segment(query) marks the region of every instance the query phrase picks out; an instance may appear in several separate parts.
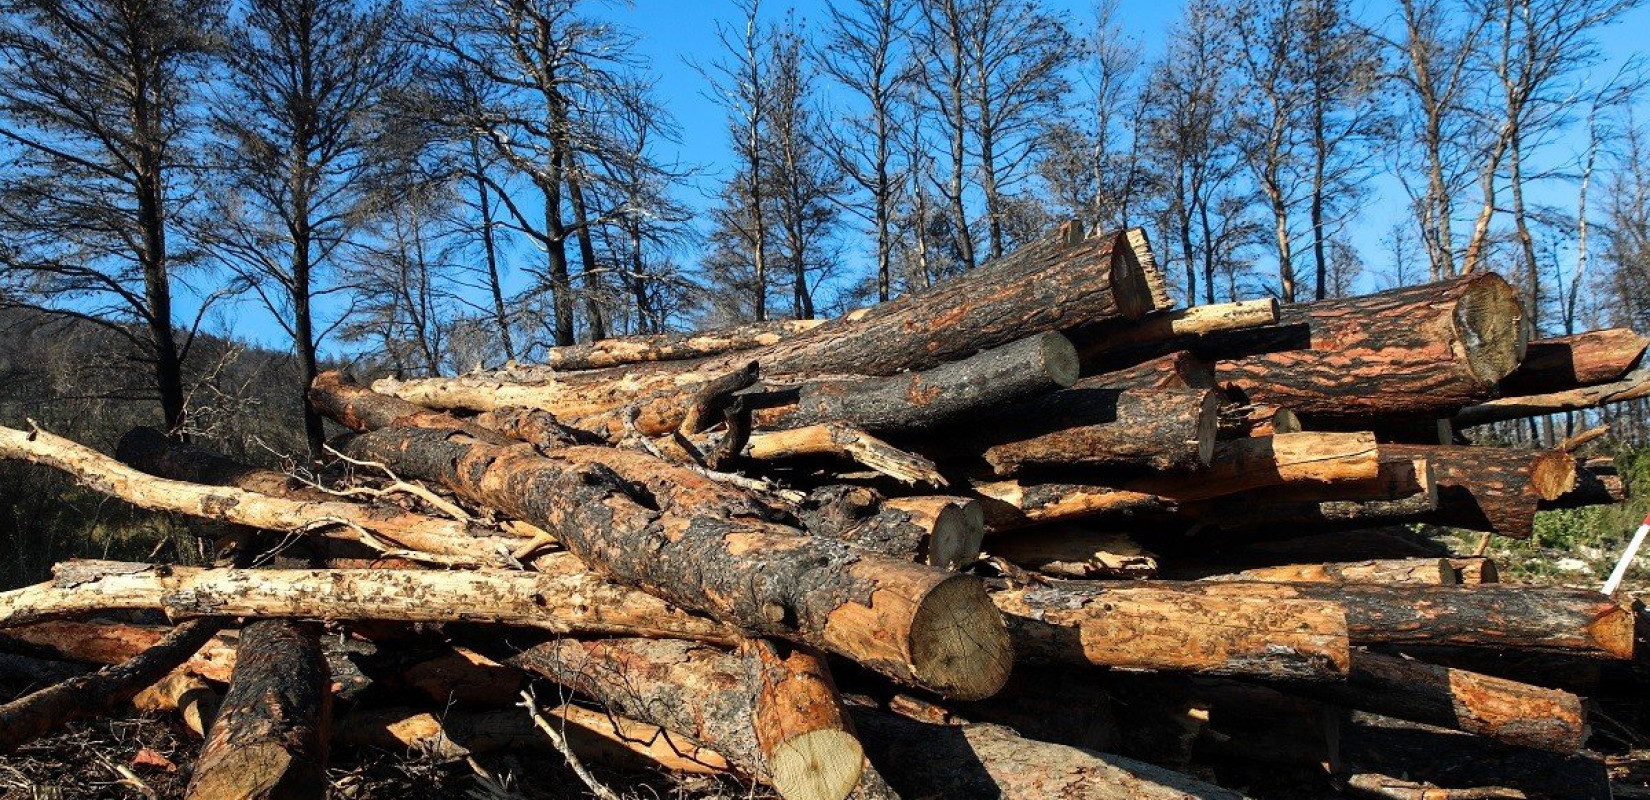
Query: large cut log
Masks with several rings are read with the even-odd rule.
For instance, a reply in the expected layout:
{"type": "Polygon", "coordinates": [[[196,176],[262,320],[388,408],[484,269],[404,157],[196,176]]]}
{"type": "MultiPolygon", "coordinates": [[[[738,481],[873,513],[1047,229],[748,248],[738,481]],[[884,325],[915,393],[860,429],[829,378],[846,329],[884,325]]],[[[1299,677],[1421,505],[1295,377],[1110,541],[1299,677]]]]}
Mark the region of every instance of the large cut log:
{"type": "Polygon", "coordinates": [[[123,609],[159,609],[175,619],[218,615],[329,620],[390,620],[408,622],[499,622],[565,633],[666,636],[731,642],[732,631],[725,626],[681,611],[647,594],[612,584],[589,572],[570,558],[540,560],[563,568],[551,572],[451,571],[374,569],[301,570],[273,569],[210,569],[99,561],[64,562],[54,569],[55,581],[0,593],[0,628],[93,612],[123,609]]]}
{"type": "Polygon", "coordinates": [[[807,382],[796,388],[796,403],[765,409],[755,414],[758,427],[792,428],[835,422],[877,433],[907,433],[931,430],[954,423],[976,419],[988,413],[1075,383],[1078,375],[1077,356],[1068,338],[1050,331],[922,371],[875,378],[807,382]]]}
{"type": "Polygon", "coordinates": [[[1650,396],[1650,368],[1640,367],[1616,382],[1540,394],[1505,397],[1462,408],[1453,416],[1452,423],[1457,430],[1500,421],[1541,416],[1604,406],[1650,396]]]}
{"type": "Polygon", "coordinates": [[[1155,495],[1093,484],[1065,483],[1041,483],[1010,480],[973,482],[970,487],[981,504],[988,533],[997,533],[1043,523],[1089,518],[1100,519],[1162,512],[1170,506],[1169,502],[1155,495]]]}
{"type": "Polygon", "coordinates": [[[1494,648],[1624,660],[1634,658],[1636,615],[1599,592],[1553,586],[1521,586],[1498,584],[1437,586],[1406,585],[1210,582],[1162,584],[1163,590],[1204,594],[1205,602],[1217,603],[1226,598],[1312,599],[1343,604],[1352,643],[1362,645],[1425,646],[1494,648]]]}
{"type": "Polygon", "coordinates": [[[1226,533],[1261,538],[1293,535],[1302,527],[1319,530],[1389,524],[1424,520],[1439,508],[1439,490],[1430,462],[1424,457],[1414,457],[1381,451],[1376,477],[1368,480],[1327,484],[1309,484],[1254,490],[1182,504],[1177,516],[1226,533]]]}
{"type": "Polygon", "coordinates": [[[1129,533],[1098,529],[1071,523],[1056,523],[989,538],[986,546],[991,555],[1002,557],[1022,567],[1058,577],[1084,579],[1154,578],[1158,567],[1156,558],[1129,533]]]}
{"type": "Polygon", "coordinates": [[[1282,687],[1286,691],[1345,707],[1485,736],[1512,745],[1572,754],[1582,748],[1588,735],[1587,714],[1581,699],[1567,692],[1525,684],[1502,678],[1354,649],[1347,681],[1282,687]]]}
{"type": "Polygon", "coordinates": [[[1525,539],[1531,534],[1535,515],[1544,502],[1556,500],[1577,486],[1578,470],[1575,458],[1562,450],[1518,450],[1492,447],[1458,446],[1381,445],[1382,452],[1398,458],[1424,458],[1431,465],[1438,493],[1438,511],[1417,520],[1500,534],[1525,539]]]}
{"type": "Polygon", "coordinates": [[[991,798],[998,800],[1046,800],[1050,798],[1084,798],[1088,800],[1242,800],[1242,795],[1142,761],[1021,737],[1009,728],[990,724],[945,725],[921,722],[868,708],[854,707],[851,712],[871,761],[886,775],[891,786],[904,797],[991,798]]]}
{"type": "MultiPolygon", "coordinates": [[[[1221,335],[1275,325],[1280,319],[1280,306],[1274,298],[1193,307],[1171,312],[1153,314],[1128,324],[1110,323],[1083,327],[1072,332],[1071,336],[1083,361],[1085,374],[1094,374],[1124,368],[1176,350],[1194,351],[1203,354],[1208,350],[1207,344],[1221,335]]],[[[1210,355],[1227,356],[1232,353],[1215,352],[1210,355]]]]}
{"type": "Polygon", "coordinates": [[[1123,488],[1185,502],[1196,501],[1258,488],[1323,486],[1374,480],[1380,476],[1380,453],[1373,435],[1366,433],[1292,433],[1222,442],[1217,443],[1208,470],[1184,475],[1162,475],[1138,478],[1125,484],[1123,488]]]}
{"type": "Polygon", "coordinates": [[[732,327],[697,332],[652,334],[616,337],[585,344],[547,348],[533,367],[516,367],[515,372],[526,374],[541,372],[590,370],[650,362],[688,360],[767,347],[809,331],[823,324],[823,320],[783,320],[749,323],[732,327]]]}
{"type": "Polygon", "coordinates": [[[736,769],[775,788],[786,798],[822,798],[840,800],[857,784],[865,760],[820,662],[802,655],[791,659],[760,645],[748,646],[744,656],[689,642],[645,639],[616,639],[588,641],[556,640],[532,647],[508,658],[506,662],[555,681],[623,714],[658,726],[723,755],[736,769]]]}
{"type": "Polygon", "coordinates": [[[1129,367],[1081,378],[1073,385],[1078,388],[1129,389],[1216,389],[1213,365],[1187,351],[1176,351],[1129,367]]]}
{"type": "Polygon", "coordinates": [[[1058,391],[1014,408],[1011,416],[996,420],[989,431],[953,438],[948,447],[979,453],[997,476],[1004,477],[1041,469],[1076,468],[1113,473],[1138,473],[1142,471],[1195,471],[1209,464],[1214,451],[1220,399],[1212,390],[1118,390],[1094,388],[1075,388],[1058,391]]]}
{"type": "Polygon", "coordinates": [[[1206,577],[1202,580],[1225,581],[1293,582],[1338,584],[1353,583],[1372,583],[1390,585],[1453,585],[1459,583],[1458,576],[1449,559],[1441,558],[1413,558],[1409,559],[1371,560],[1363,561],[1281,565],[1255,568],[1206,577]]]}
{"type": "Polygon", "coordinates": [[[1051,586],[994,592],[992,597],[1007,617],[1018,657],[1030,663],[1102,666],[1300,680],[1333,680],[1345,675],[1349,656],[1346,612],[1329,600],[1295,601],[1202,596],[1175,586],[1159,587],[1156,582],[1062,582],[1051,586]]]}
{"type": "Polygon", "coordinates": [[[422,553],[443,557],[443,563],[461,562],[475,565],[508,563],[498,552],[508,553],[521,543],[509,537],[479,535],[470,525],[456,520],[398,514],[382,515],[372,507],[345,501],[297,500],[260,494],[233,487],[207,486],[155,477],[71,441],[40,430],[28,432],[0,426],[0,458],[23,460],[63,471],[89,487],[138,506],[259,529],[291,533],[323,535],[363,544],[379,551],[412,557],[422,553]]]}
{"type": "Polygon", "coordinates": [[[960,697],[988,696],[1003,683],[1011,662],[1006,633],[978,578],[855,550],[764,519],[766,510],[735,489],[644,454],[606,447],[570,447],[539,454],[517,447],[497,447],[435,430],[396,428],[365,434],[350,442],[351,455],[392,465],[400,473],[442,483],[462,495],[545,529],[585,562],[623,582],[755,633],[800,640],[856,660],[898,679],[960,697]]]}
{"type": "Polygon", "coordinates": [[[216,618],[198,620],[179,626],[155,645],[132,659],[34,692],[0,706],[0,754],[8,753],[68,722],[110,712],[127,702],[144,689],[162,679],[217,633],[225,621],[216,618]]]}
{"type": "MultiPolygon", "coordinates": [[[[412,708],[356,709],[336,722],[334,743],[357,748],[374,748],[395,753],[414,752],[445,761],[496,752],[551,751],[553,742],[519,709],[472,712],[444,709],[434,713],[412,708]]],[[[719,775],[730,770],[726,760],[714,751],[697,746],[654,725],[623,717],[612,711],[594,711],[569,703],[540,711],[560,729],[568,745],[581,760],[621,769],[657,769],[686,774],[719,775]]]]}
{"type": "Polygon", "coordinates": [[[242,629],[235,667],[227,693],[199,755],[185,797],[201,800],[227,798],[300,800],[325,797],[328,785],[326,776],[327,740],[331,701],[330,676],[314,631],[286,620],[258,620],[242,629]]]}
{"type": "Polygon", "coordinates": [[[1612,382],[1620,380],[1637,366],[1650,340],[1627,328],[1613,328],[1532,341],[1518,368],[1500,381],[1499,393],[1504,396],[1539,394],[1612,382]]]}
{"type": "Polygon", "coordinates": [[[1217,364],[1217,376],[1222,385],[1241,393],[1250,402],[1291,408],[1307,425],[1358,430],[1373,420],[1440,418],[1492,397],[1498,382],[1516,367],[1527,345],[1529,325],[1515,290],[1496,274],[1484,273],[1431,284],[1390,290],[1366,296],[1285,306],[1280,315],[1281,324],[1305,324],[1310,330],[1310,349],[1262,354],[1217,364]]]}
{"type": "Polygon", "coordinates": [[[617,437],[623,435],[628,422],[624,409],[636,406],[635,426],[650,436],[677,430],[698,387],[754,359],[764,379],[840,375],[890,375],[929,368],[1033,335],[1109,319],[1134,319],[1153,309],[1151,293],[1133,250],[1119,233],[1070,243],[1052,238],[1029,246],[931,288],[836,319],[771,347],[696,361],[639,366],[558,376],[554,379],[525,384],[499,373],[409,381],[380,380],[374,387],[429,408],[487,410],[511,405],[547,409],[564,422],[617,437]]]}

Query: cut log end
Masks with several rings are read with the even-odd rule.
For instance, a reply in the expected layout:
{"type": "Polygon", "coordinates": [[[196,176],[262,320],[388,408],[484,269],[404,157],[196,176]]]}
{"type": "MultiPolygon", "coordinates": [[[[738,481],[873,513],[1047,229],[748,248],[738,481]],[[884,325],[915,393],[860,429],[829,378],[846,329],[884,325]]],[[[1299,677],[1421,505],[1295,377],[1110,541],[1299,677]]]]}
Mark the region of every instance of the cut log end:
{"type": "Polygon", "coordinates": [[[920,683],[950,697],[963,700],[985,699],[999,691],[1006,682],[1013,665],[1013,654],[1005,622],[980,581],[972,576],[956,575],[942,582],[924,597],[913,619],[911,648],[913,673],[920,683]]]}
{"type": "Polygon", "coordinates": [[[1455,308],[1454,319],[1458,340],[1465,349],[1469,367],[1476,376],[1488,384],[1496,383],[1516,369],[1526,352],[1531,336],[1531,328],[1515,289],[1503,280],[1486,280],[1475,282],[1455,308]]]}
{"type": "Polygon", "coordinates": [[[1210,391],[1205,394],[1202,400],[1197,423],[1198,448],[1197,455],[1199,464],[1206,467],[1212,463],[1219,429],[1221,397],[1218,392],[1210,391]]]}
{"type": "Polygon", "coordinates": [[[1545,501],[1553,501],[1576,488],[1579,478],[1579,474],[1576,459],[1568,453],[1558,450],[1544,451],[1536,457],[1531,466],[1530,481],[1532,489],[1545,501]]]}
{"type": "Polygon", "coordinates": [[[1112,285],[1112,293],[1117,309],[1124,318],[1132,320],[1137,319],[1156,309],[1159,301],[1154,291],[1146,268],[1142,264],[1141,253],[1151,254],[1143,235],[1131,231],[1118,234],[1110,253],[1111,264],[1108,277],[1112,285]]]}
{"type": "Polygon", "coordinates": [[[1049,333],[1040,337],[1042,363],[1049,378],[1060,388],[1068,388],[1074,384],[1080,375],[1081,361],[1076,348],[1069,338],[1058,333],[1049,333]]]}
{"type": "Polygon", "coordinates": [[[810,800],[840,800],[848,796],[859,782],[865,763],[862,746],[854,735],[843,730],[828,729],[808,732],[780,744],[768,757],[773,788],[784,798],[806,798],[810,800]]]}

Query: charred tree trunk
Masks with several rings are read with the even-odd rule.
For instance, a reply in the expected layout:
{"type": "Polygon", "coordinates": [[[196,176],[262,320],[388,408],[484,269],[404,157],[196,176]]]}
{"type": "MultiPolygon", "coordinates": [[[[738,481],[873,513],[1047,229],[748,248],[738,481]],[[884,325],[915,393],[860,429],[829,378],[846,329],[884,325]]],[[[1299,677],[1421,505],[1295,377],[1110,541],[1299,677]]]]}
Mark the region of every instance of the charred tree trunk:
{"type": "Polygon", "coordinates": [[[1613,328],[1566,336],[1532,341],[1518,368],[1501,380],[1498,394],[1505,396],[1540,394],[1619,381],[1636,367],[1650,340],[1627,328],[1613,328]]]}
{"type": "Polygon", "coordinates": [[[1577,486],[1579,475],[1575,459],[1561,450],[1516,450],[1492,447],[1456,446],[1381,445],[1382,452],[1396,457],[1423,458],[1431,464],[1438,491],[1438,510],[1417,520],[1501,534],[1523,539],[1531,535],[1535,513],[1546,502],[1557,500],[1577,486]]]}
{"type": "Polygon", "coordinates": [[[980,453],[997,476],[1010,476],[1040,469],[1075,468],[1108,472],[1137,473],[1144,470],[1195,471],[1209,464],[1214,451],[1220,399],[1210,390],[1115,390],[1090,388],[1061,390],[1015,409],[1011,417],[996,420],[990,432],[953,439],[946,447],[980,453]]]}
{"type": "Polygon", "coordinates": [[[1179,350],[1218,356],[1230,354],[1207,346],[1221,336],[1276,325],[1280,318],[1280,306],[1275,299],[1260,300],[1198,306],[1171,312],[1153,314],[1134,322],[1082,326],[1070,332],[1083,363],[1085,376],[1124,368],[1179,350]]]}

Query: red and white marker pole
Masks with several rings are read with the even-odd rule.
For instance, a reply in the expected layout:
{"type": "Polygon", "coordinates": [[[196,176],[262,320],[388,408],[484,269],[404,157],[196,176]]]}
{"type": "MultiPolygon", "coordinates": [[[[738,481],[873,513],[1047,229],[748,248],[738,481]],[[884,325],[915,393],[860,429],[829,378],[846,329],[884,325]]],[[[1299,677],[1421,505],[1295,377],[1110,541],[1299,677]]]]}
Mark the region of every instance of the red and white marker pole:
{"type": "Polygon", "coordinates": [[[1614,593],[1621,583],[1650,531],[1650,515],[1647,515],[1632,537],[1626,549],[1618,563],[1604,585],[1601,591],[1605,594],[1609,595],[1614,593]]]}

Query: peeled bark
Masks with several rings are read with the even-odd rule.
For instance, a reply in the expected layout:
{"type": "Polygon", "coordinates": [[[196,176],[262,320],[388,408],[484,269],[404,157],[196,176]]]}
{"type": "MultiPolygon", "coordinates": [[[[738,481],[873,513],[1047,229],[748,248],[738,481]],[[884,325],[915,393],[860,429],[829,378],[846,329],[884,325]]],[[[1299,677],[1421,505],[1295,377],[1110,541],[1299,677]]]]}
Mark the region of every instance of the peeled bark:
{"type": "Polygon", "coordinates": [[[507,373],[407,381],[381,380],[374,387],[427,407],[484,411],[511,405],[548,410],[565,422],[614,437],[624,434],[628,407],[636,406],[635,426],[648,436],[676,430],[697,385],[752,359],[766,378],[848,375],[883,376],[926,369],[1036,334],[1109,319],[1134,319],[1153,309],[1153,300],[1133,250],[1116,234],[1070,244],[1052,240],[1034,244],[923,291],[836,319],[771,347],[697,361],[578,373],[532,383],[520,382],[507,373]]]}
{"type": "Polygon", "coordinates": [[[1006,635],[977,578],[868,554],[765,520],[766,511],[739,491],[643,454],[605,447],[570,447],[539,454],[523,448],[493,446],[438,431],[400,428],[357,436],[348,449],[357,457],[388,463],[402,474],[435,481],[471,499],[545,529],[588,564],[620,580],[755,633],[802,640],[853,659],[896,678],[960,697],[986,696],[1000,686],[1011,664],[1006,635]],[[637,493],[645,488],[648,506],[638,502],[637,493]]]}
{"type": "Polygon", "coordinates": [[[687,360],[768,347],[807,332],[823,324],[823,320],[784,320],[752,323],[727,328],[685,333],[669,333],[614,337],[586,344],[548,348],[537,364],[519,371],[526,373],[589,370],[652,362],[687,360]]]}
{"type": "Polygon", "coordinates": [[[990,554],[1004,558],[1022,567],[1058,577],[1082,579],[1154,578],[1158,567],[1156,558],[1127,533],[1091,529],[1072,524],[1058,523],[992,537],[985,543],[990,554]]]}
{"type": "Polygon", "coordinates": [[[109,713],[164,677],[214,636],[224,623],[222,619],[203,619],[179,626],[153,646],[128,661],[39,690],[0,706],[0,753],[9,753],[71,721],[109,713]]]}
{"type": "Polygon", "coordinates": [[[1124,517],[1165,510],[1170,503],[1155,495],[1092,484],[1060,483],[1040,483],[1010,480],[974,482],[971,486],[984,512],[988,533],[997,533],[1043,523],[1088,518],[1124,517]]]}
{"type": "Polygon", "coordinates": [[[1280,319],[1280,307],[1275,298],[1198,306],[1171,312],[1153,314],[1131,323],[1087,326],[1070,333],[1083,361],[1085,374],[1094,374],[1124,368],[1176,350],[1201,351],[1201,346],[1218,335],[1275,325],[1280,319]]]}
{"type": "Polygon", "coordinates": [[[1210,596],[1183,590],[1179,584],[1161,588],[1156,582],[1096,582],[1092,583],[1061,583],[1046,587],[994,592],[992,597],[1007,616],[1016,651],[1028,663],[1083,665],[1299,680],[1335,680],[1345,675],[1348,661],[1348,630],[1345,611],[1329,600],[1254,599],[1210,596]]]}
{"type": "Polygon", "coordinates": [[[1492,397],[1498,382],[1512,372],[1524,354],[1530,327],[1515,290],[1496,274],[1482,273],[1433,284],[1395,289],[1366,296],[1284,306],[1279,319],[1284,325],[1303,324],[1310,328],[1310,349],[1263,354],[1217,364],[1217,379],[1252,402],[1290,408],[1308,425],[1355,430],[1375,420],[1442,418],[1492,397]]]}
{"type": "Polygon", "coordinates": [[[1541,416],[1604,406],[1650,396],[1650,370],[1641,367],[1615,382],[1542,394],[1504,397],[1460,409],[1451,422],[1459,429],[1501,421],[1541,416]]]}
{"type": "Polygon", "coordinates": [[[794,405],[761,411],[756,416],[757,426],[788,428],[835,422],[877,433],[908,433],[933,430],[953,423],[971,421],[989,413],[1073,384],[1079,371],[1076,355],[1068,339],[1051,331],[923,371],[878,378],[806,382],[796,389],[799,398],[794,405]]]}
{"type": "Polygon", "coordinates": [[[1447,558],[1413,558],[1330,563],[1282,565],[1249,569],[1231,573],[1211,576],[1203,579],[1213,581],[1243,581],[1340,584],[1353,583],[1369,583],[1389,585],[1453,585],[1459,583],[1458,575],[1447,558]]]}
{"type": "Polygon", "coordinates": [[[1015,409],[1012,420],[1000,420],[990,433],[966,438],[969,447],[984,445],[981,455],[999,478],[1044,468],[1081,468],[1112,472],[1193,471],[1208,465],[1214,451],[1220,399],[1213,391],[1072,389],[1056,392],[1015,409]]]}
{"type": "Polygon", "coordinates": [[[746,662],[750,685],[754,690],[751,723],[772,784],[782,797],[836,800],[849,796],[864,772],[864,752],[854,732],[823,657],[806,649],[782,648],[767,640],[751,639],[741,644],[740,653],[746,662]]]}
{"type": "MultiPolygon", "coordinates": [[[[121,663],[158,644],[173,629],[164,627],[111,622],[85,622],[61,620],[14,626],[0,627],[0,648],[55,659],[109,665],[121,663]]],[[[235,639],[219,634],[201,645],[177,670],[220,683],[227,683],[235,660],[235,639]]]]}
{"type": "Polygon", "coordinates": [[[273,800],[323,798],[327,793],[326,761],[331,699],[330,676],[313,631],[283,620],[262,620],[249,623],[241,632],[235,668],[218,716],[197,759],[185,797],[203,800],[225,798],[269,798],[273,800]]]}
{"type": "Polygon", "coordinates": [[[0,627],[23,625],[66,616],[119,609],[163,610],[170,617],[234,616],[334,620],[390,620],[408,622],[491,622],[528,626],[561,633],[669,636],[731,642],[734,633],[723,625],[685,613],[652,596],[609,583],[567,559],[555,559],[569,567],[557,573],[363,569],[309,570],[261,569],[210,569],[96,561],[67,562],[56,567],[54,581],[0,594],[0,627]]]}
{"type": "Polygon", "coordinates": [[[1526,538],[1531,535],[1535,513],[1544,502],[1556,500],[1577,486],[1578,470],[1574,457],[1560,450],[1518,450],[1490,447],[1450,446],[1381,445],[1382,452],[1397,457],[1424,458],[1431,464],[1438,491],[1438,510],[1421,521],[1526,538]]]}
{"type": "Polygon", "coordinates": [[[1507,396],[1537,394],[1613,382],[1621,379],[1636,367],[1650,340],[1627,328],[1613,328],[1532,341],[1518,368],[1500,381],[1500,395],[1507,396]]]}
{"type": "Polygon", "coordinates": [[[1140,478],[1126,483],[1123,488],[1189,502],[1260,488],[1281,487],[1299,488],[1340,484],[1377,479],[1380,473],[1380,452],[1372,435],[1365,433],[1292,433],[1217,443],[1208,470],[1186,475],[1165,475],[1140,478]]]}
{"type": "Polygon", "coordinates": [[[904,451],[859,429],[839,424],[824,424],[788,430],[756,433],[751,436],[743,455],[751,459],[764,462],[783,461],[809,456],[830,456],[854,462],[907,484],[923,484],[939,487],[947,483],[932,461],[922,456],[904,451]]]}

